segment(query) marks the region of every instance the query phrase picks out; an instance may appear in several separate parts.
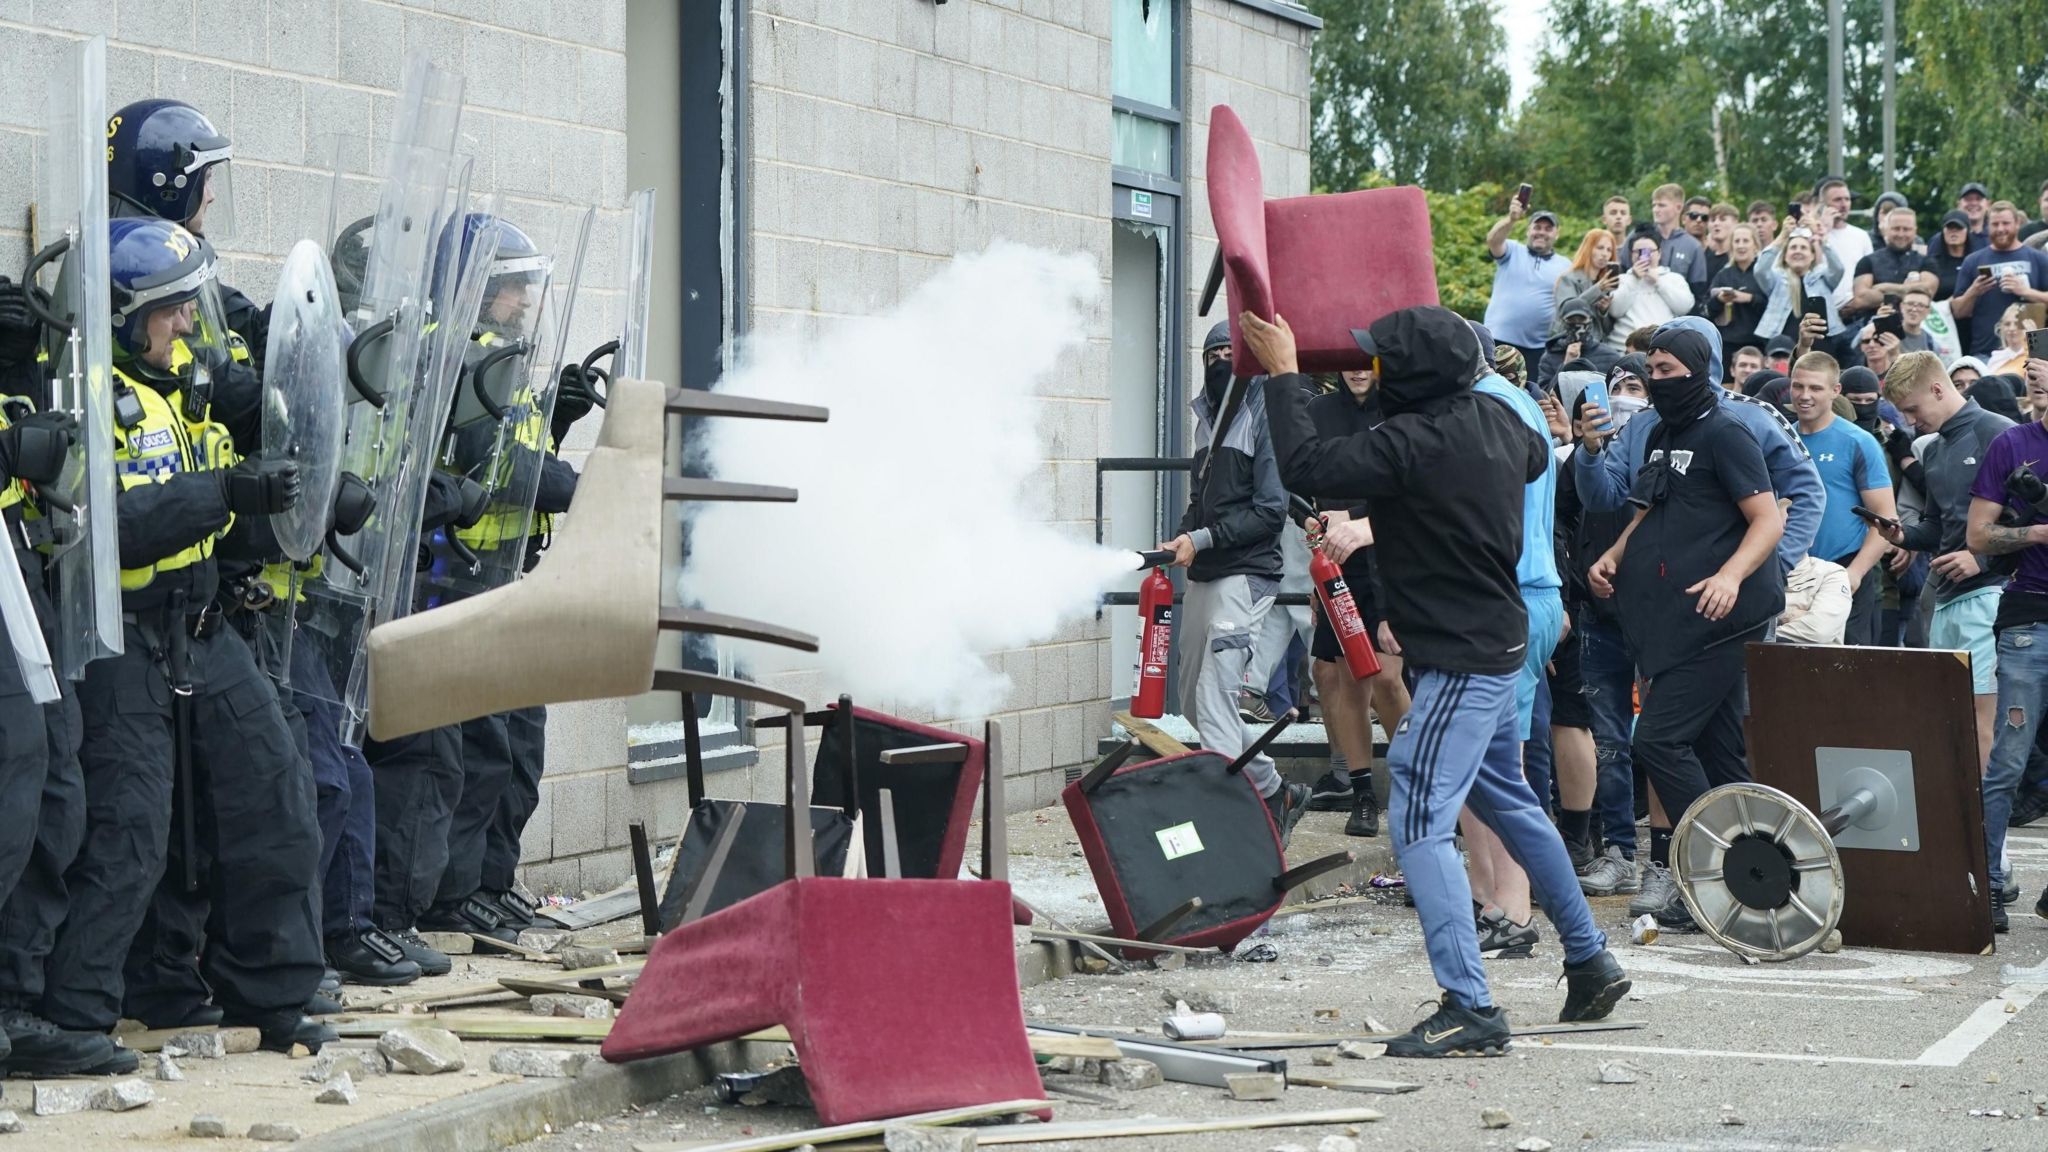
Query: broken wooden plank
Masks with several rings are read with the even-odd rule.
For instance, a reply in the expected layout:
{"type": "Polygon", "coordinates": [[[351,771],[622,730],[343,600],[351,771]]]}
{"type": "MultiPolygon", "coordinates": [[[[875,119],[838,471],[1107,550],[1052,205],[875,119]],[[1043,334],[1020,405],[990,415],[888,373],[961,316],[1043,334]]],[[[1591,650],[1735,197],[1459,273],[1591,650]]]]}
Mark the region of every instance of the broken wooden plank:
{"type": "Polygon", "coordinates": [[[1191,749],[1148,721],[1136,718],[1128,712],[1113,713],[1113,720],[1154,755],[1162,758],[1187,754],[1191,749]]]}
{"type": "MultiPolygon", "coordinates": [[[[1014,1100],[925,1113],[886,1120],[866,1121],[779,1135],[756,1137],[710,1145],[668,1142],[635,1144],[636,1152],[784,1152],[809,1144],[820,1145],[836,1141],[878,1136],[888,1128],[902,1125],[947,1126],[967,1121],[1048,1110],[1051,1104],[1045,1100],[1014,1100]]],[[[977,1129],[977,1135],[987,1144],[989,1129],[977,1129]]]]}
{"type": "MultiPolygon", "coordinates": [[[[1080,948],[1108,964],[1111,970],[1126,975],[1133,970],[1128,963],[1099,945],[1085,940],[1074,941],[1080,948]]],[[[1063,922],[1051,916],[1016,894],[1013,889],[1012,900],[1032,915],[1034,923],[1041,922],[1055,930],[1071,931],[1063,922]]],[[[977,879],[986,879],[985,875],[977,875],[977,879]]]]}
{"type": "Polygon", "coordinates": [[[1133,940],[1033,926],[1030,930],[1034,938],[1090,943],[1108,947],[1126,948],[1150,952],[1178,953],[1188,955],[1201,955],[1215,950],[1133,940]]]}
{"type": "Polygon", "coordinates": [[[477,945],[502,951],[528,960],[558,965],[560,960],[557,954],[540,949],[532,948],[513,942],[509,942],[481,933],[466,933],[477,945]]]}
{"type": "Polygon", "coordinates": [[[615,1004],[625,1004],[629,994],[626,990],[592,987],[587,984],[554,982],[516,978],[504,978],[499,981],[505,989],[527,997],[550,994],[590,996],[605,999],[615,1004]]]}
{"type": "MultiPolygon", "coordinates": [[[[1384,1043],[1408,1033],[1391,1031],[1374,1033],[1330,1034],[1300,1033],[1230,1033],[1218,1040],[1202,1042],[1210,1046],[1223,1046],[1244,1051],[1296,1049],[1318,1047],[1332,1047],[1347,1041],[1366,1043],[1384,1043]]],[[[1647,1026],[1645,1021],[1600,1020],[1586,1022],[1515,1025],[1511,1037],[1518,1038],[1548,1035],[1640,1029],[1647,1026]]]]}
{"type": "Polygon", "coordinates": [[[1406,1082],[1340,1077],[1304,1076],[1289,1073],[1287,1077],[1288,1083],[1293,1086],[1376,1094],[1402,1094],[1419,1090],[1422,1085],[1406,1082]]]}
{"type": "MultiPolygon", "coordinates": [[[[1087,1059],[1115,1060],[1121,1058],[1121,1051],[1110,1038],[1060,1033],[1031,1032],[1027,1038],[1035,1055],[1076,1057],[1087,1059]]],[[[785,1027],[776,1026],[739,1037],[742,1042],[765,1043],[791,1043],[791,1036],[785,1027]]]]}
{"type": "Polygon", "coordinates": [[[121,1048],[140,1053],[156,1053],[172,1038],[183,1034],[226,1032],[230,1034],[228,1049],[233,1052],[254,1052],[260,1043],[260,1031],[252,1027],[221,1028],[216,1026],[206,1026],[140,1030],[117,1034],[113,1038],[121,1048]]]}
{"type": "Polygon", "coordinates": [[[504,1039],[535,1039],[565,1041],[603,1041],[611,1029],[614,1020],[555,1017],[508,1013],[466,1013],[322,1017],[343,1038],[374,1038],[396,1029],[420,1025],[442,1028],[463,1039],[491,1040],[504,1039]]]}
{"type": "MultiPolygon", "coordinates": [[[[1349,1125],[1381,1120],[1384,1114],[1372,1109],[1357,1108],[1309,1112],[1235,1116],[1210,1120],[1186,1120],[1167,1118],[1079,1122],[1056,1124],[1020,1124],[976,1129],[977,1146],[1018,1145],[1071,1141],[1243,1131],[1269,1128],[1349,1125]]],[[[832,1152],[871,1152],[883,1145],[871,1143],[833,1145],[832,1152]]],[[[640,1152],[654,1152],[655,1148],[681,1149],[687,1145],[639,1146],[640,1152]]],[[[724,1152],[728,1145],[695,1148],[692,1152],[724,1152]]],[[[908,1119],[889,1122],[890,1126],[913,1122],[908,1119]]]]}
{"type": "MultiPolygon", "coordinates": [[[[500,982],[495,980],[448,987],[392,997],[373,1006],[379,1011],[395,1011],[403,1006],[436,1007],[472,1000],[503,1000],[515,998],[517,994],[508,992],[500,982]]],[[[647,964],[646,958],[637,958],[610,965],[549,973],[549,982],[571,984],[583,981],[635,975],[647,964]]]]}

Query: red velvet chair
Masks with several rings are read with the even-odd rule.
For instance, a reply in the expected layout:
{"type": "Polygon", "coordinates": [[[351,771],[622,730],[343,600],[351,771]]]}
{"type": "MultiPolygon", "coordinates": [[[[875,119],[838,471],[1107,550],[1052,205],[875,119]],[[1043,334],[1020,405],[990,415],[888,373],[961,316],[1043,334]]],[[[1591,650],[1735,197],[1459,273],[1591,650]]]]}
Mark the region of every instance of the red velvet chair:
{"type": "Polygon", "coordinates": [[[1403,187],[1265,200],[1258,157],[1249,133],[1229,105],[1217,105],[1211,112],[1206,171],[1210,207],[1226,283],[1236,376],[1247,378],[1265,372],[1245,343],[1236,318],[1246,309],[1270,321],[1276,311],[1285,317],[1295,336],[1299,366],[1303,372],[1332,372],[1368,366],[1351,332],[1403,307],[1438,304],[1429,218],[1422,189],[1403,187]]]}
{"type": "MultiPolygon", "coordinates": [[[[788,1028],[821,1122],[832,1125],[1045,1095],[1025,1029],[1016,976],[1001,796],[1001,728],[993,720],[987,726],[983,881],[817,878],[807,821],[784,821],[789,879],[768,891],[700,919],[691,919],[659,940],[601,1050],[607,1061],[622,1062],[697,1048],[778,1024],[788,1028]]],[[[788,716],[788,811],[810,807],[803,751],[804,718],[799,704],[788,716]]],[[[906,763],[958,755],[964,747],[949,738],[948,744],[893,750],[889,760],[906,763]]],[[[715,886],[720,862],[717,848],[701,882],[715,886]]],[[[720,690],[752,699],[749,684],[720,690]]]]}

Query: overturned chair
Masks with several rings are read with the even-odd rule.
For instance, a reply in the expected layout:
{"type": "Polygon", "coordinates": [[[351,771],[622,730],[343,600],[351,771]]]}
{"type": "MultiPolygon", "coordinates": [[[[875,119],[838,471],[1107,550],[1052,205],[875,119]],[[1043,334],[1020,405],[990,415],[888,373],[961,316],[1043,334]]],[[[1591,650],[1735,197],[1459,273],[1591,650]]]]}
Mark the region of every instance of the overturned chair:
{"type": "Polygon", "coordinates": [[[1231,950],[1279,910],[1291,888],[1355,862],[1352,852],[1339,852],[1288,870],[1278,831],[1264,801],[1242,770],[1292,722],[1287,716],[1273,724],[1234,761],[1204,750],[1128,765],[1137,743],[1126,740],[1061,794],[1117,937],[1143,942],[1231,950]]]}
{"type": "Polygon", "coordinates": [[[575,495],[550,548],[532,572],[506,587],[378,625],[368,637],[370,735],[388,739],[516,708],[638,695],[654,688],[657,641],[662,631],[706,632],[815,648],[815,640],[770,624],[695,610],[662,607],[661,546],[665,502],[720,500],[790,502],[795,490],[764,485],[663,475],[666,416],[729,417],[824,422],[829,414],[823,408],[689,389],[670,389],[650,380],[613,380],[601,433],[582,470],[575,495]]]}
{"type": "MultiPolygon", "coordinates": [[[[692,883],[683,922],[661,937],[601,1051],[608,1061],[621,1062],[695,1049],[778,1024],[787,1028],[821,1120],[829,1125],[1045,1095],[1025,1029],[1016,976],[1002,804],[1001,727],[991,720],[985,737],[983,880],[825,877],[817,875],[811,821],[782,820],[784,880],[770,889],[697,919],[688,915],[709,902],[696,894],[716,890],[737,826],[728,822],[692,883]]],[[[729,680],[718,691],[786,710],[787,812],[810,810],[802,701],[729,680]]],[[[889,750],[888,762],[957,763],[968,749],[957,739],[940,744],[889,750]]],[[[895,857],[893,805],[882,799],[885,861],[895,857]]]]}

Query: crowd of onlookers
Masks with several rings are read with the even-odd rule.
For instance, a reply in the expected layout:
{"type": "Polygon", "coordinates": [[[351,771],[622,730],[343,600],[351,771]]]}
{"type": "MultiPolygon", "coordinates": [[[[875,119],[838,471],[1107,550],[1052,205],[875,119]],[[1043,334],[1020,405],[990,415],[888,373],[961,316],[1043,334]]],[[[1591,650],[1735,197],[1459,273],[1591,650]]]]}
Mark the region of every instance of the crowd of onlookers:
{"type": "MultiPolygon", "coordinates": [[[[1669,184],[1655,189],[1643,224],[1626,196],[1610,198],[1596,227],[1561,251],[1557,216],[1516,198],[1483,239],[1497,271],[1480,336],[1492,358],[1473,370],[1479,392],[1503,380],[1539,406],[1558,456],[1545,517],[1564,609],[1562,640],[1530,634],[1543,650],[1523,772],[1556,819],[1587,894],[1633,894],[1630,910],[1682,929],[1690,920],[1668,868],[1672,820],[1709,787],[1746,777],[1744,648],[1750,641],[1924,647],[1968,652],[1983,768],[1994,925],[2018,894],[2003,856],[2005,829],[2048,814],[2048,756],[2038,715],[2048,704],[2048,429],[2048,318],[2048,181],[2039,189],[2038,220],[1973,181],[1937,219],[1887,192],[1859,212],[1845,182],[1830,178],[1788,205],[1718,203],[1669,184]]],[[[1369,716],[1393,734],[1407,705],[1398,640],[1379,619],[1369,506],[1332,507],[1322,546],[1343,568],[1382,653],[1382,677],[1354,685],[1328,637],[1309,638],[1304,614],[1259,610],[1306,561],[1279,494],[1260,493],[1259,438],[1248,432],[1233,455],[1235,484],[1269,546],[1231,617],[1252,622],[1239,711],[1247,722],[1269,719],[1309,694],[1291,675],[1290,644],[1307,649],[1333,752],[1332,771],[1298,797],[1275,776],[1261,782],[1283,831],[1303,807],[1352,808],[1351,834],[1377,834],[1372,791],[1348,769],[1371,757],[1369,716]]],[[[1514,955],[1535,942],[1526,881],[1471,820],[1465,828],[1482,947],[1514,955]]],[[[1333,379],[1314,411],[1323,436],[1352,435],[1379,422],[1372,372],[1333,379]]],[[[1209,421],[1227,375],[1227,335],[1211,334],[1209,421]]],[[[1529,579],[1532,544],[1525,546],[1523,601],[1549,594],[1529,579]]],[[[1191,530],[1212,514],[1190,508],[1191,530]]]]}

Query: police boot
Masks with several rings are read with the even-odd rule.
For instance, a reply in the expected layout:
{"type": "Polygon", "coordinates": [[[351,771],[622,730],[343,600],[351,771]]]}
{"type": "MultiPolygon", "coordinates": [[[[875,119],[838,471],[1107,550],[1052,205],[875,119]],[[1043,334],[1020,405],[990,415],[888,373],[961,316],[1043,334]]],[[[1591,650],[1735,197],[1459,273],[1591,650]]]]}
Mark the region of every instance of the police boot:
{"type": "Polygon", "coordinates": [[[289,1054],[295,1045],[302,1045],[316,1055],[326,1043],[339,1041],[339,1035],[334,1029],[314,1019],[302,1015],[288,1023],[266,1023],[258,1025],[260,1034],[260,1048],[267,1051],[289,1054]]]}
{"type": "Polygon", "coordinates": [[[484,891],[481,896],[498,915],[501,925],[517,933],[535,926],[534,906],[515,891],[506,890],[496,892],[484,891]]]}
{"type": "Polygon", "coordinates": [[[4,1030],[11,1050],[5,1067],[8,1075],[28,1077],[95,1076],[119,1075],[134,1072],[140,1063],[136,1054],[115,1044],[111,1038],[98,1032],[65,1030],[24,1010],[14,1009],[0,1012],[0,1030],[4,1030]]]}
{"type": "MultiPolygon", "coordinates": [[[[487,937],[509,943],[516,943],[517,932],[505,926],[494,906],[480,894],[473,894],[456,903],[433,905],[421,916],[418,927],[423,930],[453,932],[487,937]]],[[[482,953],[493,953],[503,951],[478,941],[475,951],[482,953]]]]}
{"type": "Polygon", "coordinates": [[[326,950],[329,962],[350,982],[376,986],[398,986],[416,981],[422,974],[420,966],[408,958],[400,943],[376,928],[367,928],[353,936],[329,940],[326,950]]]}
{"type": "Polygon", "coordinates": [[[452,961],[449,956],[425,943],[415,927],[387,933],[399,944],[407,959],[418,965],[423,975],[430,976],[447,975],[452,969],[452,961]]]}
{"type": "Polygon", "coordinates": [[[341,1014],[348,1009],[341,1002],[325,993],[317,992],[308,1001],[303,1010],[304,1016],[313,1017],[341,1014]]]}

